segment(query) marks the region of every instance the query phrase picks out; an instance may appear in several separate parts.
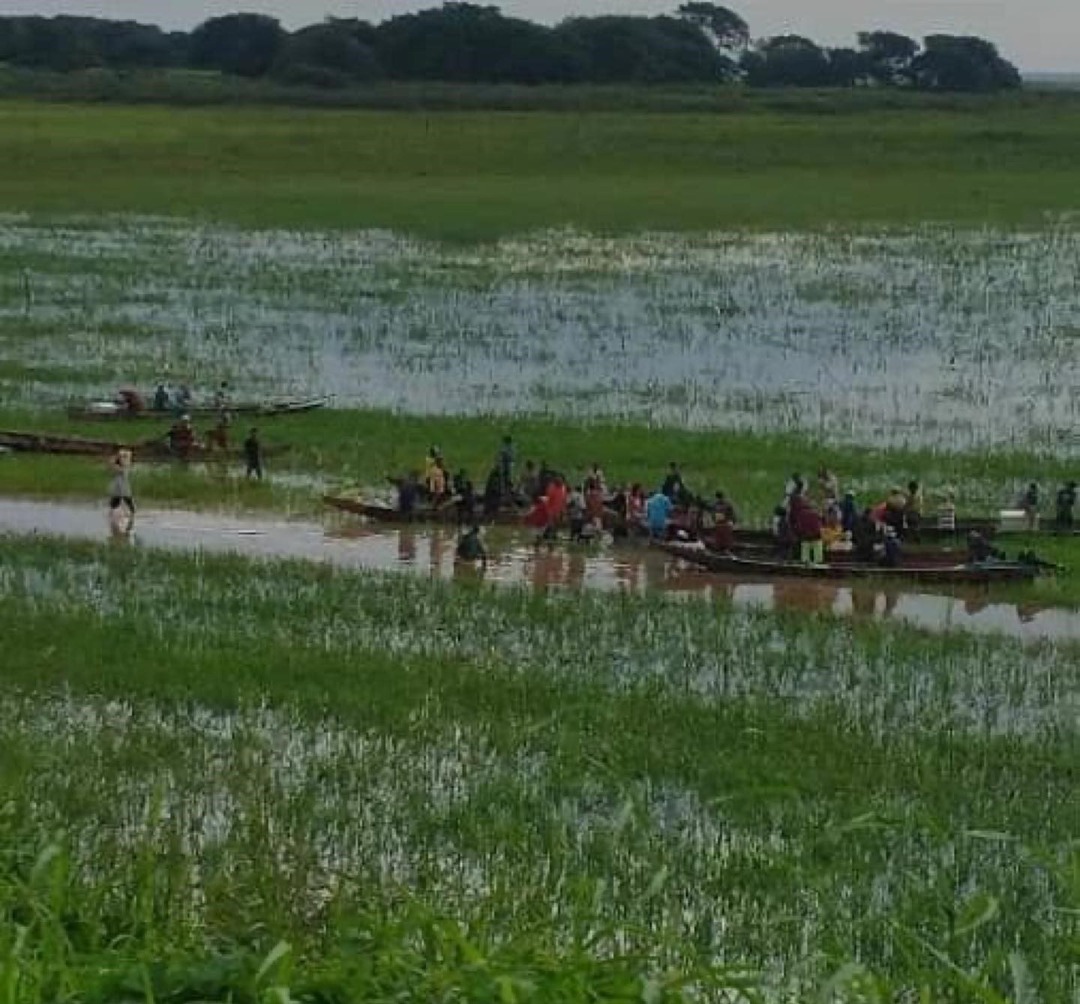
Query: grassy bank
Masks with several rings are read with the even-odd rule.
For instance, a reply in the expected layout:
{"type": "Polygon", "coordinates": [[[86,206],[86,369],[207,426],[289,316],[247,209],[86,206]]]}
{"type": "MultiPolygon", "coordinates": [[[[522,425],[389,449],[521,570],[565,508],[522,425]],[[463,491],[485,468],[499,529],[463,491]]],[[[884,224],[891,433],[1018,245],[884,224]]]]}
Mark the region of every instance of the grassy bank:
{"type": "Polygon", "coordinates": [[[931,221],[1040,225],[1047,214],[1076,208],[1072,169],[1078,153],[1074,113],[1069,103],[1049,97],[1033,106],[988,102],[982,112],[940,110],[812,116],[779,111],[726,114],[548,113],[324,111],[257,108],[191,109],[51,105],[10,101],[0,106],[4,156],[0,168],[0,209],[44,213],[132,212],[207,217],[258,227],[385,227],[443,238],[473,239],[566,223],[602,232],[752,228],[806,229],[931,221]]]}
{"type": "Polygon", "coordinates": [[[182,999],[199,989],[205,999],[270,1000],[272,985],[292,986],[297,999],[381,1001],[432,993],[474,1000],[673,1000],[689,980],[707,997],[745,971],[762,987],[820,988],[841,972],[830,999],[921,990],[931,999],[1015,999],[1017,980],[1029,980],[1045,1000],[1075,993],[1073,821],[1059,809],[1071,796],[1077,749],[1075,653],[965,637],[925,638],[914,632],[717,609],[697,601],[494,593],[392,577],[361,577],[282,563],[255,573],[250,563],[0,540],[0,629],[21,639],[3,665],[3,872],[0,911],[27,929],[8,964],[22,1001],[111,999],[126,978],[131,999],[182,999]]]}
{"type": "MultiPolygon", "coordinates": [[[[438,444],[452,473],[463,467],[479,486],[494,462],[503,435],[512,435],[519,463],[545,461],[578,481],[595,461],[602,465],[611,484],[640,482],[650,489],[659,486],[671,461],[679,464],[690,487],[704,495],[725,489],[751,523],[766,524],[790,474],[798,472],[812,482],[820,465],[830,469],[868,505],[896,485],[919,479],[932,500],[948,487],[955,491],[961,512],[985,514],[1011,504],[1031,479],[1042,484],[1046,499],[1061,481],[1078,476],[1074,461],[1027,452],[945,453],[930,451],[877,450],[831,446],[809,436],[765,436],[725,430],[701,431],[515,417],[493,418],[400,415],[387,412],[332,409],[259,423],[261,438],[268,444],[289,444],[290,452],[267,462],[270,470],[309,474],[331,485],[389,492],[384,477],[421,469],[430,446],[438,444]]],[[[102,493],[102,464],[93,460],[10,455],[3,462],[5,489],[25,495],[93,497],[102,493]]],[[[132,443],[164,433],[168,423],[73,422],[55,413],[0,412],[0,428],[28,428],[132,443]]],[[[149,472],[140,482],[149,499],[197,504],[215,503],[214,480],[202,472],[167,467],[149,472]]],[[[281,497],[251,485],[251,505],[265,506],[299,501],[304,491],[281,497]]],[[[235,430],[236,439],[246,434],[251,423],[240,419],[235,430]]]]}

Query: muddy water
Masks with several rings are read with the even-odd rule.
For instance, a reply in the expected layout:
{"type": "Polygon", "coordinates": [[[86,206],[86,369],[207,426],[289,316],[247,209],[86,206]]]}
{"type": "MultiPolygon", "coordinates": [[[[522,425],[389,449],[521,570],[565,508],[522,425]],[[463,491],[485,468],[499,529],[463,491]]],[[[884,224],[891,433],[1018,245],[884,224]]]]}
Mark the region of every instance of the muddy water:
{"type": "MultiPolygon", "coordinates": [[[[349,568],[406,571],[430,577],[529,586],[538,590],[590,588],[639,592],[650,590],[701,595],[740,605],[895,620],[933,631],[957,629],[983,633],[1003,633],[1020,639],[1080,640],[1080,612],[1059,608],[993,602],[993,593],[980,586],[942,595],[863,583],[852,586],[803,580],[754,582],[703,572],[641,545],[582,547],[561,546],[537,552],[528,537],[510,530],[489,535],[490,560],[485,571],[454,562],[456,535],[450,528],[413,529],[366,525],[357,520],[336,519],[326,525],[258,516],[140,509],[132,544],[186,551],[198,550],[265,558],[289,558],[322,561],[349,568]]],[[[0,499],[0,533],[43,534],[102,540],[109,538],[102,507],[0,499]]]]}

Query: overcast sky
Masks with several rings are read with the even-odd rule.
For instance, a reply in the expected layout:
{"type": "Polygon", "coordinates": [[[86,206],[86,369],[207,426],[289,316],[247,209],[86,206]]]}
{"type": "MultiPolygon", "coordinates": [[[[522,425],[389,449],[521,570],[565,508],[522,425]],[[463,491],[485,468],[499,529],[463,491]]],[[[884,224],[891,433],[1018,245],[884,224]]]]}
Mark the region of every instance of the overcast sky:
{"type": "MultiPolygon", "coordinates": [[[[806,35],[825,44],[850,44],[856,30],[886,28],[918,37],[937,32],[980,35],[995,42],[1006,57],[1026,71],[1080,71],[1080,0],[745,0],[727,3],[747,20],[755,37],[791,32],[806,35]]],[[[82,14],[142,21],[186,30],[208,17],[243,10],[271,13],[291,28],[317,21],[328,15],[351,16],[378,21],[395,14],[439,5],[433,0],[165,0],[0,0],[0,13],[82,14]]],[[[631,13],[649,14],[673,11],[680,0],[507,0],[496,4],[507,14],[552,23],[570,14],[631,13]]]]}

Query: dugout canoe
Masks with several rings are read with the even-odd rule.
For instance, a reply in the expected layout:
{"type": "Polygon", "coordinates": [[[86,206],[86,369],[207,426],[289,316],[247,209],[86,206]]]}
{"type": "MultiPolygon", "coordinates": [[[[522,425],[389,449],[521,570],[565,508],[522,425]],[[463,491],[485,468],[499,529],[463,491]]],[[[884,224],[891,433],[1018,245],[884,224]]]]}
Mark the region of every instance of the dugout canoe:
{"type": "MultiPolygon", "coordinates": [[[[109,457],[121,449],[129,449],[136,460],[179,460],[238,459],[242,457],[242,450],[235,448],[211,449],[205,444],[196,444],[186,457],[179,457],[172,452],[165,438],[155,438],[134,443],[57,434],[8,430],[0,430],[0,447],[14,452],[72,456],[109,457]]],[[[289,449],[287,445],[276,444],[262,447],[263,456],[277,455],[289,449]]]]}
{"type": "Polygon", "coordinates": [[[993,561],[983,563],[946,565],[910,563],[897,568],[886,568],[878,565],[854,562],[836,562],[820,565],[806,565],[794,562],[764,560],[717,553],[697,545],[674,543],[657,543],[653,545],[668,554],[713,572],[749,578],[791,577],[836,580],[865,579],[942,584],[987,584],[999,582],[1024,582],[1033,580],[1041,572],[1038,566],[1013,562],[993,561]]]}
{"type": "MultiPolygon", "coordinates": [[[[424,523],[458,525],[470,521],[469,517],[463,520],[457,506],[452,503],[437,508],[427,505],[419,505],[412,512],[407,514],[390,505],[341,496],[323,495],[323,503],[330,507],[377,522],[392,524],[411,524],[424,523]]],[[[485,514],[481,508],[476,508],[470,518],[481,524],[509,525],[521,525],[525,514],[523,510],[513,509],[501,509],[493,515],[485,514]]]]}
{"type": "MultiPolygon", "coordinates": [[[[68,415],[73,419],[88,421],[120,421],[143,420],[173,421],[179,416],[176,408],[158,409],[149,408],[136,412],[131,412],[114,401],[92,401],[72,404],[68,409],[68,415]]],[[[281,417],[306,413],[326,407],[331,400],[327,397],[263,402],[242,402],[231,404],[226,409],[232,416],[261,417],[281,417]]],[[[202,420],[218,417],[219,409],[212,406],[192,406],[182,412],[194,420],[202,420]]]]}

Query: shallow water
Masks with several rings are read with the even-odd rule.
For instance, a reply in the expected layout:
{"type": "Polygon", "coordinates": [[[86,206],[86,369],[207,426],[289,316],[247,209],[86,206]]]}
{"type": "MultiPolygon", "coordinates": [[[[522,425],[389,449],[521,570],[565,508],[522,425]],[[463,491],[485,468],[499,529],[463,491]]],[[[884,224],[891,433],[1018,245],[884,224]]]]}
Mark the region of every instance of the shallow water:
{"type": "MultiPolygon", "coordinates": [[[[455,563],[456,533],[450,528],[399,528],[363,524],[359,520],[336,519],[324,524],[244,514],[198,513],[176,510],[140,510],[131,545],[235,554],[256,558],[287,558],[322,561],[346,568],[410,572],[435,578],[488,582],[500,585],[527,585],[539,590],[587,588],[639,592],[650,590],[702,595],[733,604],[812,613],[828,613],[902,622],[930,631],[963,630],[979,633],[1000,633],[1026,640],[1080,640],[1080,612],[1038,605],[994,602],[987,587],[971,587],[936,593],[864,583],[853,585],[799,580],[754,582],[705,572],[639,544],[582,546],[563,545],[536,552],[529,536],[512,530],[492,533],[488,540],[490,559],[486,571],[455,563]]],[[[94,505],[49,503],[26,500],[0,500],[0,533],[55,535],[101,541],[109,538],[104,511],[94,505]]]]}
{"type": "Polygon", "coordinates": [[[205,385],[209,377],[229,376],[240,395],[334,393],[341,404],[429,414],[564,414],[684,427],[813,432],[835,442],[973,450],[994,446],[1034,446],[1068,457],[1077,451],[1080,310],[1075,293],[1080,235],[1063,227],[1030,233],[932,228],[871,234],[645,234],[617,239],[560,230],[457,249],[378,232],[252,232],[158,219],[103,217],[63,223],[0,214],[0,254],[19,263],[0,275],[0,333],[13,377],[0,380],[0,391],[29,407],[88,393],[112,393],[117,373],[149,385],[164,375],[205,385]]]}

